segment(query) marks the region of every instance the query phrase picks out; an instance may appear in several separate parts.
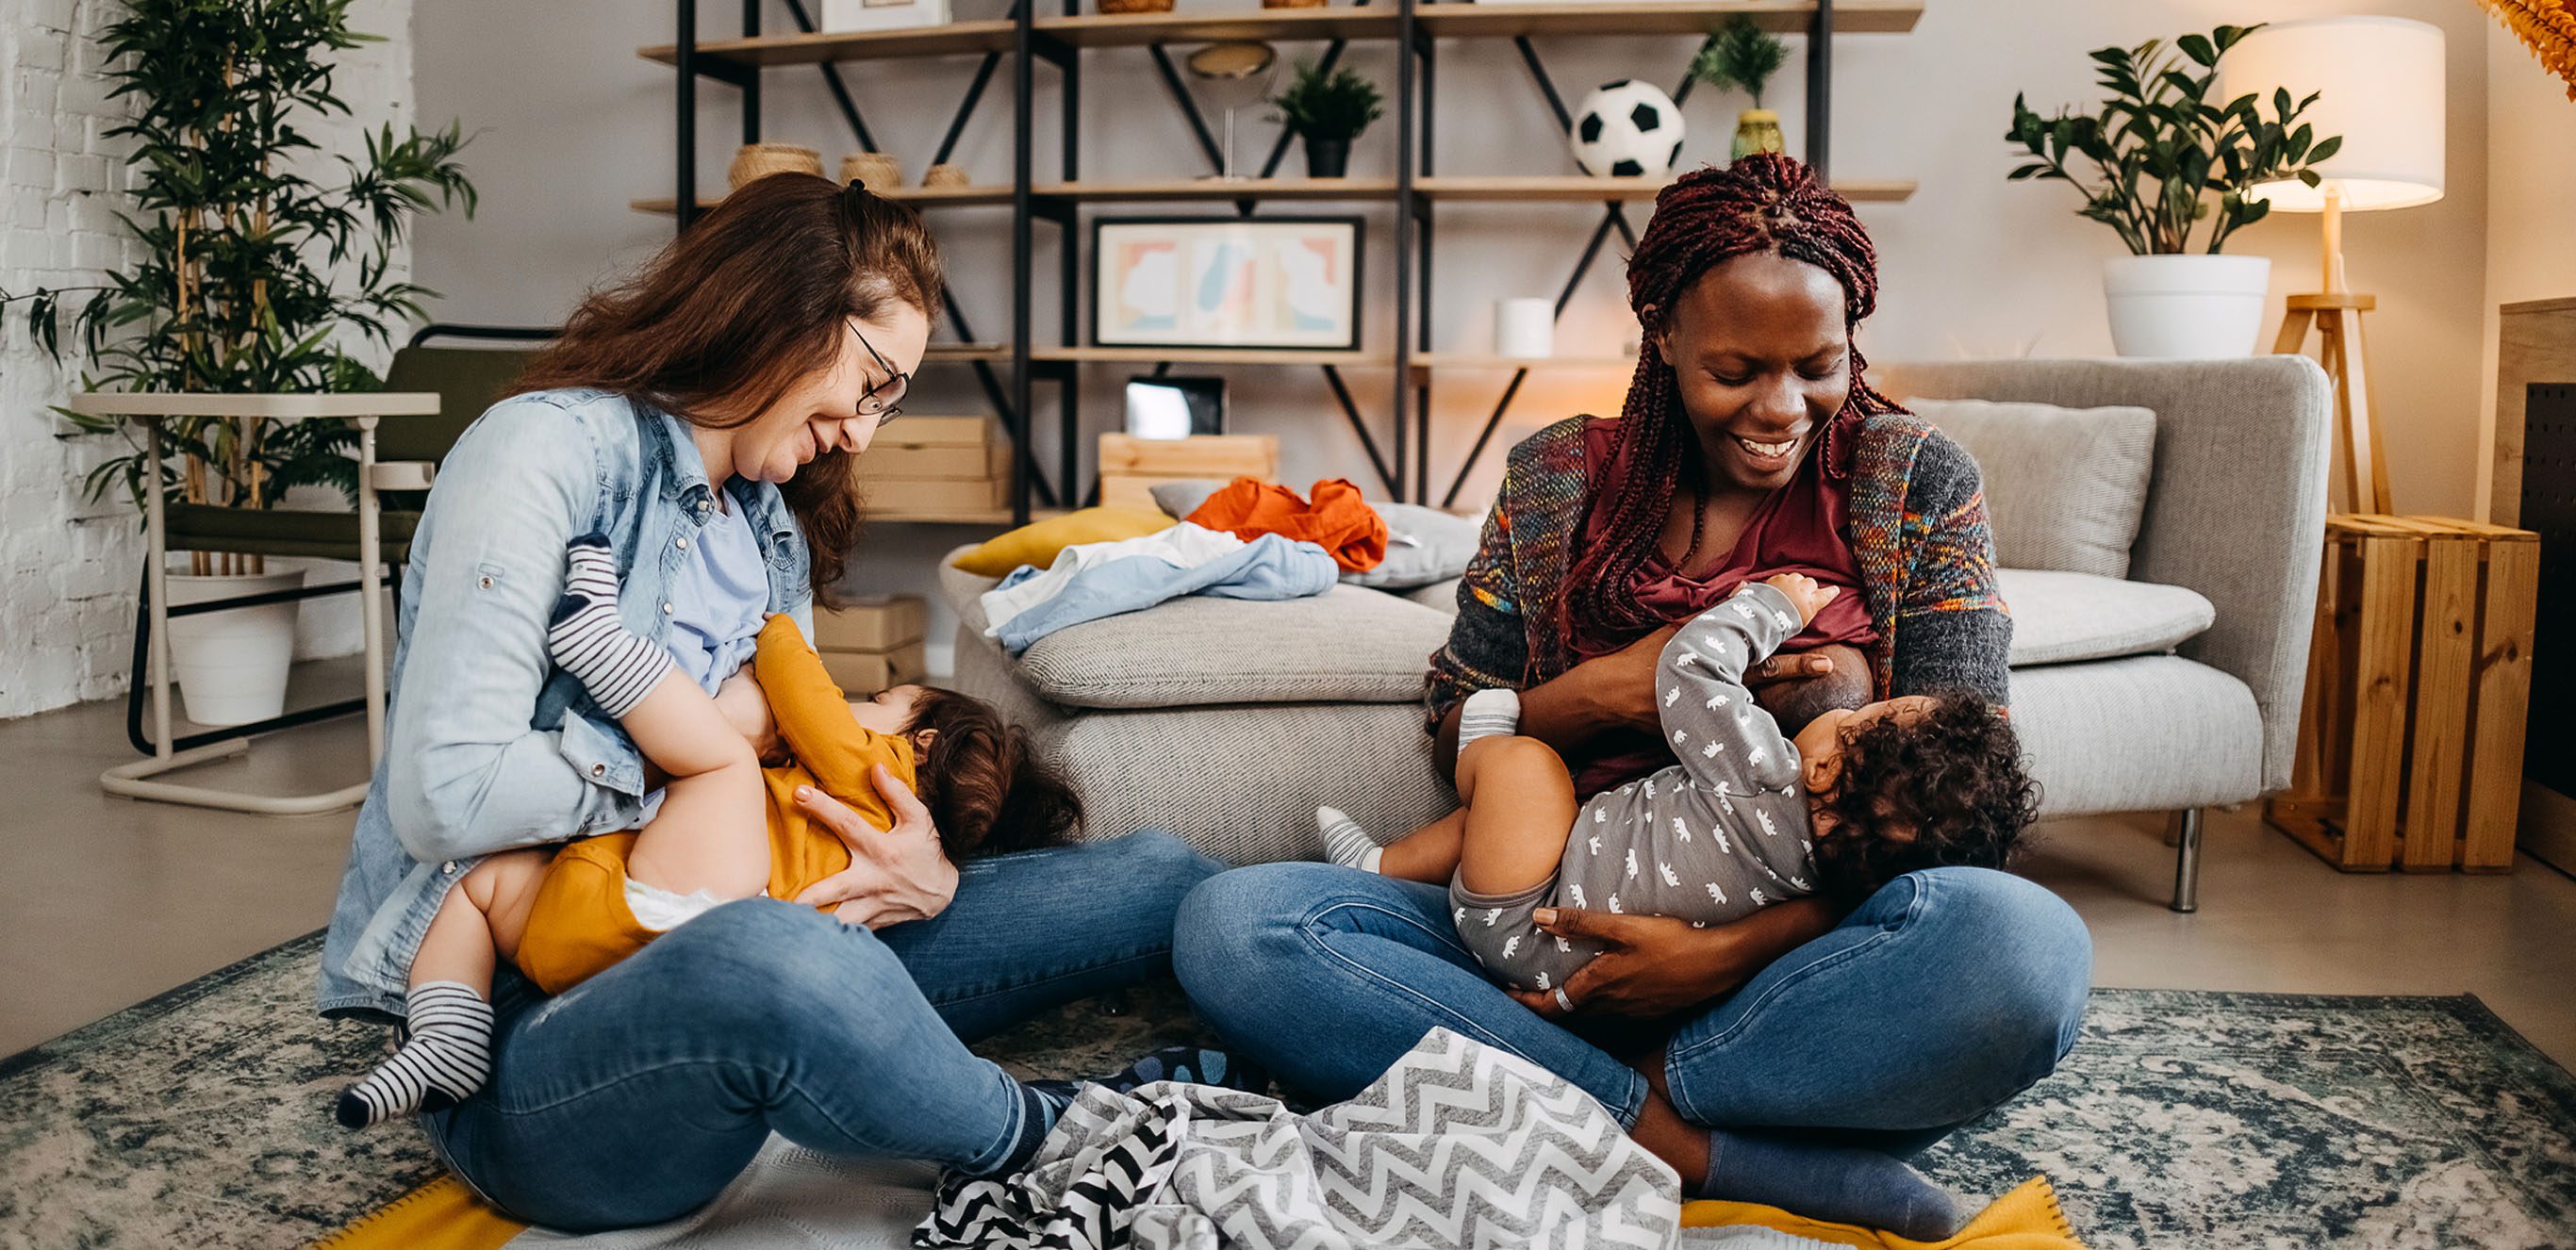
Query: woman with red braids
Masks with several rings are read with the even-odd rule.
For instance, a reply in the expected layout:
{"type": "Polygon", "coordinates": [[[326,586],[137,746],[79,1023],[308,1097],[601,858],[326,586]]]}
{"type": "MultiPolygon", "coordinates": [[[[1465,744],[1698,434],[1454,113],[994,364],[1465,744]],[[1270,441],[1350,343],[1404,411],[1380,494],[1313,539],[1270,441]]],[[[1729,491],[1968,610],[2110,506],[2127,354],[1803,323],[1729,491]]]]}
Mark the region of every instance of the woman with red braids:
{"type": "MultiPolygon", "coordinates": [[[[1853,333],[1876,305],[1876,254],[1850,205],[1792,159],[1759,155],[1684,176],[1664,191],[1629,263],[1630,295],[1646,344],[1620,417],[1560,421],[1514,448],[1479,551],[1460,587],[1457,625],[1426,680],[1437,759],[1454,761],[1463,701],[1482,689],[1518,691],[1517,731],[1556,748],[1585,797],[1665,767],[1652,667],[1674,629],[1752,580],[1797,573],[1844,592],[1754,677],[1762,702],[1790,733],[1823,710],[1909,694],[1963,689],[2003,703],[2011,622],[1997,594],[1979,472],[1965,451],[1867,386],[1853,333]]],[[[2089,986],[2090,938],[2070,908],[2041,887],[1999,871],[1951,866],[1904,874],[1849,911],[1807,898],[1703,930],[1669,917],[1542,909],[1541,926],[1607,949],[1555,992],[1515,995],[1491,985],[1454,931],[1445,889],[1330,865],[1296,863],[1241,868],[1203,882],[1185,902],[1175,930],[1175,967],[1204,1019],[1293,1085],[1322,1100],[1354,1094],[1432,1027],[1445,1027],[1540,1063],[1589,1091],[1678,1172],[1689,1195],[1754,1201],[1935,1240],[1955,1228],[1955,1206],[1904,1160],[2046,1076],[2072,1043],[2089,986]]]]}

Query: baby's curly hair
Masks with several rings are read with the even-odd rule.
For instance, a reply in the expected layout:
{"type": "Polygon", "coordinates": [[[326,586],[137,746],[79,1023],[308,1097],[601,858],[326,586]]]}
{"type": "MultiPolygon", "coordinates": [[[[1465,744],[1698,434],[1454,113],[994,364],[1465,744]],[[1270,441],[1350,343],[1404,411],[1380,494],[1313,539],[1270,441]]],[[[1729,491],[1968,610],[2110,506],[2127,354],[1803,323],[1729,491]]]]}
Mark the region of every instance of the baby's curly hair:
{"type": "Polygon", "coordinates": [[[917,795],[929,809],[946,853],[953,862],[1065,844],[1077,835],[1085,821],[1081,800],[1069,781],[1038,753],[1025,731],[1007,722],[990,704],[956,691],[926,686],[905,734],[935,729],[936,735],[917,760],[917,795]]]}
{"type": "Polygon", "coordinates": [[[1836,827],[1813,839],[1813,856],[1823,892],[1854,903],[1906,872],[1945,865],[2003,868],[2038,809],[2039,789],[2024,770],[2017,735],[1999,707],[1972,692],[1935,693],[1935,708],[1907,724],[1890,717],[1866,727],[1842,746],[1839,778],[1820,805],[1836,827]]]}

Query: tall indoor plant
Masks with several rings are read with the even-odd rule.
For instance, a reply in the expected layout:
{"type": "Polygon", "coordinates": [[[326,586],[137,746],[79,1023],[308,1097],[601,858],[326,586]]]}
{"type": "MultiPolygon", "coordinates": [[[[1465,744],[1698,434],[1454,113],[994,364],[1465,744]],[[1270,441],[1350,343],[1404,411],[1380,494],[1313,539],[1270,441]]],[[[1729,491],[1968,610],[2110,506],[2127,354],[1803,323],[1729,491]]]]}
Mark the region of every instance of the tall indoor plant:
{"type": "Polygon", "coordinates": [[[2115,344],[2123,356],[2243,356],[2252,353],[2259,331],[2270,262],[2264,258],[2220,255],[2230,235],[2269,213],[2269,203],[2245,195],[2257,183],[2291,177],[2315,185],[2314,166],[2341,147],[2341,137],[2319,137],[2298,117],[2319,98],[2294,99],[2282,89],[2267,102],[2250,93],[2227,101],[2211,98],[2219,61],[2252,27],[2222,26],[2210,33],[2091,52],[2107,97],[2096,113],[2037,114],[2017,94],[2008,138],[2034,159],[2012,171],[2010,179],[2059,180],[2073,185],[2086,196],[2080,215],[2111,227],[2132,255],[2105,262],[2105,283],[2115,344]],[[2077,157],[2092,165],[2087,174],[2069,167],[2077,157]]]}
{"type": "Polygon", "coordinates": [[[1786,150],[1777,113],[1763,106],[1762,98],[1769,80],[1784,64],[1789,50],[1785,42],[1762,31],[1750,17],[1739,13],[1708,38],[1694,60],[1691,77],[1719,91],[1742,89],[1751,99],[1752,107],[1741,112],[1729,153],[1733,160],[1757,151],[1780,153],[1786,150]]]}
{"type": "MultiPolygon", "coordinates": [[[[305,131],[317,122],[351,111],[333,90],[337,56],[376,38],[348,28],[349,0],[133,0],[100,37],[104,76],[131,116],[108,135],[132,145],[129,210],[122,214],[141,255],[96,285],[0,297],[25,304],[34,337],[60,357],[67,337],[88,363],[84,389],[237,394],[311,393],[376,389],[380,381],[346,350],[356,340],[388,345],[393,323],[421,316],[420,298],[434,294],[395,273],[396,254],[417,214],[458,203],[471,215],[475,191],[455,158],[466,139],[456,124],[434,134],[385,126],[363,137],[363,152],[324,155],[305,131]]],[[[122,437],[127,451],[100,464],[84,483],[92,499],[118,484],[139,504],[152,489],[172,503],[268,510],[295,485],[319,484],[354,493],[353,432],[336,422],[221,418],[165,419],[158,463],[146,453],[141,431],[122,420],[63,414],[86,430],[122,437]]],[[[292,650],[293,603],[180,621],[237,636],[252,613],[268,613],[248,666],[274,676],[278,696],[292,650]]],[[[195,578],[301,581],[301,572],[268,575],[260,558],[192,552],[171,597],[222,598],[267,588],[198,583],[195,578]]],[[[174,630],[183,688],[197,717],[199,689],[186,680],[206,649],[174,630]]]]}
{"type": "Polygon", "coordinates": [[[1337,178],[1345,175],[1350,144],[1367,126],[1383,115],[1382,95],[1374,84],[1349,69],[1328,71],[1315,64],[1301,63],[1290,87],[1272,100],[1287,127],[1303,138],[1310,178],[1337,178]]]}

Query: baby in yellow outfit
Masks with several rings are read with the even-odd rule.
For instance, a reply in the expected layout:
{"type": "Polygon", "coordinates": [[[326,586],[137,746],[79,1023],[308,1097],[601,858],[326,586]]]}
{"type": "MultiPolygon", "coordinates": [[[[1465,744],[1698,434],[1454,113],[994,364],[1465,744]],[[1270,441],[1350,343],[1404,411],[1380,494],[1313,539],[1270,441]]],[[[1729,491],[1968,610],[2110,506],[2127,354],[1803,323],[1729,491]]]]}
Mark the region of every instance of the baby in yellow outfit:
{"type": "Polygon", "coordinates": [[[628,730],[645,756],[671,775],[659,808],[640,829],[488,856],[451,888],[413,961],[404,1046],[341,1097],[335,1115],[349,1128],[452,1104],[479,1088],[489,1071],[491,985],[497,958],[509,960],[549,995],[561,993],[636,953],[669,929],[722,902],[762,895],[788,900],[852,866],[853,853],[834,832],[799,811],[794,794],[808,785],[852,808],[873,830],[892,829],[898,817],[873,778],[879,766],[928,807],[949,859],[1022,850],[1065,842],[1082,821],[1079,800],[990,705],[959,693],[906,684],[851,705],[788,616],[771,616],[759,634],[751,667],[784,758],[758,759],[749,735],[657,645],[625,630],[615,617],[616,571],[604,539],[584,538],[570,547],[567,591],[549,632],[553,656],[628,730]]]}

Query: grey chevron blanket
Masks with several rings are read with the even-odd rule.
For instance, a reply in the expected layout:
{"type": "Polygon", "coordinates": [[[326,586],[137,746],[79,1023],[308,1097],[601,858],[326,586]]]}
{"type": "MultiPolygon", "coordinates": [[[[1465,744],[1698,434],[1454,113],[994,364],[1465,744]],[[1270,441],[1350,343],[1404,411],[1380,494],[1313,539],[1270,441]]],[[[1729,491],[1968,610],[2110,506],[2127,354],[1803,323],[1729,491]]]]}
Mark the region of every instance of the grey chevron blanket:
{"type": "Polygon", "coordinates": [[[1164,1082],[1123,1095],[1088,1086],[1051,1135],[1028,1171],[1003,1181],[949,1181],[914,1236],[918,1246],[1082,1250],[1220,1250],[1338,1250],[1396,1246],[1433,1250],[1512,1246],[1659,1248],[1676,1244],[1680,1194],[1673,1171],[1634,1144],[1601,1105],[1559,1076],[1446,1030],[1434,1030],[1357,1097],[1303,1116],[1264,1096],[1164,1082]]]}

